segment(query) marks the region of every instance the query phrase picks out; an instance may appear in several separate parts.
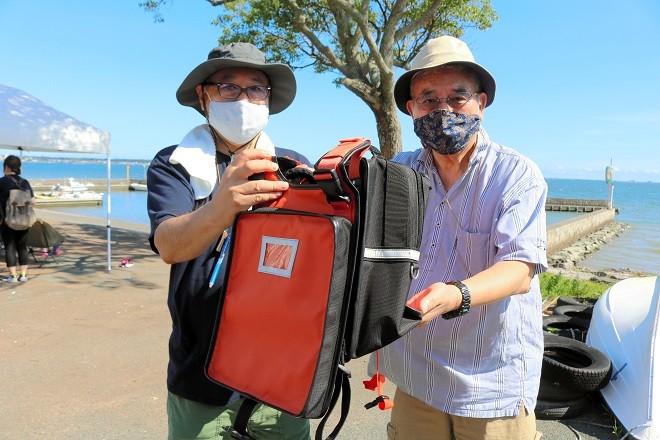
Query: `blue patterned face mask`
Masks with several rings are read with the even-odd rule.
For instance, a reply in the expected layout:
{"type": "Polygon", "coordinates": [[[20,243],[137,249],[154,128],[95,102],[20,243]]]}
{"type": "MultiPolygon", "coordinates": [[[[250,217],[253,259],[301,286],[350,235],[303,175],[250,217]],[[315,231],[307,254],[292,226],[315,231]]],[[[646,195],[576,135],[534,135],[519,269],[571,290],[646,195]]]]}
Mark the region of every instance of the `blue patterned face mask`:
{"type": "Polygon", "coordinates": [[[429,148],[443,155],[451,155],[459,152],[466,148],[473,135],[479,130],[480,124],[480,118],[478,115],[454,113],[443,109],[439,109],[428,114],[413,121],[415,133],[420,139],[424,148],[429,148]]]}

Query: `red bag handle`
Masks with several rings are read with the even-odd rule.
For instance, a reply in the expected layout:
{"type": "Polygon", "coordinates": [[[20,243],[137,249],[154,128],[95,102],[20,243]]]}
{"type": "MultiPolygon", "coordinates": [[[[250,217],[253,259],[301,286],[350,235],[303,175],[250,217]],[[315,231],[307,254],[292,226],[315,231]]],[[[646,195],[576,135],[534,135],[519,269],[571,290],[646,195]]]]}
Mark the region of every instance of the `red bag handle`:
{"type": "Polygon", "coordinates": [[[349,138],[340,140],[337,146],[323,155],[315,165],[315,169],[320,170],[329,170],[338,169],[343,166],[348,162],[348,177],[353,180],[359,176],[359,167],[360,161],[366,154],[370,150],[371,144],[368,139],[359,137],[349,138]]]}
{"type": "MultiPolygon", "coordinates": [[[[284,208],[288,209],[308,211],[320,214],[331,215],[335,214],[333,207],[326,199],[324,194],[320,189],[317,191],[303,190],[299,190],[294,186],[290,185],[288,189],[284,191],[280,197],[274,200],[258,205],[258,207],[284,208]]],[[[279,169],[273,172],[264,172],[263,175],[258,177],[264,180],[275,181],[288,181],[279,169]]],[[[277,158],[273,155],[272,160],[277,163],[277,158]]]]}

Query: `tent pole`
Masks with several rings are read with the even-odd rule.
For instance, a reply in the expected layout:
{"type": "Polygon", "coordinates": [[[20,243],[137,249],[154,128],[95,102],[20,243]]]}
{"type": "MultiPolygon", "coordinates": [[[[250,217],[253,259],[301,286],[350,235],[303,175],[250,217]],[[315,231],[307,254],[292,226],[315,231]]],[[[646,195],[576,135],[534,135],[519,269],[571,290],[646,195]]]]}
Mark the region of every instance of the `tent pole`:
{"type": "Polygon", "coordinates": [[[111,207],[111,161],[109,152],[108,151],[107,158],[107,217],[107,271],[111,271],[111,225],[110,221],[111,207]]]}

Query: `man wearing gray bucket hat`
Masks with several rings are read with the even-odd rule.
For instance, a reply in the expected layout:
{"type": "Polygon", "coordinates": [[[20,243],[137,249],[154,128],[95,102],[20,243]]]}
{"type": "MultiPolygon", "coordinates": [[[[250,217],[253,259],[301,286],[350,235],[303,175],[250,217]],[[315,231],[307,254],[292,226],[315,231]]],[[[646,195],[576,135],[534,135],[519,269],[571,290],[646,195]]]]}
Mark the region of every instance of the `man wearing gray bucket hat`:
{"type": "Polygon", "coordinates": [[[397,108],[413,117],[414,130],[423,148],[401,153],[392,159],[429,175],[432,187],[423,228],[419,274],[409,290],[409,304],[423,312],[423,324],[370,359],[370,371],[378,369],[397,385],[391,419],[387,429],[389,439],[502,439],[538,439],[534,411],[539,389],[543,347],[541,319],[541,299],[538,275],[547,268],[545,206],[547,186],[538,168],[532,161],[513,150],[491,141],[481,125],[485,109],[494,102],[495,80],[487,70],[478,64],[465,43],[451,36],[443,36],[429,41],[412,61],[412,68],[398,79],[394,91],[397,108]]]}
{"type": "MultiPolygon", "coordinates": [[[[271,156],[285,156],[307,165],[309,160],[294,151],[277,148],[263,130],[270,116],[286,109],[295,97],[296,83],[292,70],[284,64],[266,62],[264,54],[250,43],[233,43],[212,49],[207,59],[189,73],[175,94],[180,104],[194,108],[204,117],[205,123],[193,128],[179,144],[161,150],[153,159],[147,174],[148,196],[147,206],[151,224],[150,245],[170,267],[168,303],[173,325],[169,343],[169,360],[167,378],[168,439],[218,439],[231,438],[224,428],[232,425],[243,399],[239,395],[206,378],[205,365],[213,333],[224,276],[224,255],[231,237],[231,225],[236,214],[256,204],[277,198],[288,187],[288,183],[254,179],[257,174],[278,169],[271,156]]],[[[258,404],[249,420],[248,429],[253,439],[309,439],[309,422],[258,404]]],[[[236,368],[240,368],[241,359],[236,359],[236,368]]]]}

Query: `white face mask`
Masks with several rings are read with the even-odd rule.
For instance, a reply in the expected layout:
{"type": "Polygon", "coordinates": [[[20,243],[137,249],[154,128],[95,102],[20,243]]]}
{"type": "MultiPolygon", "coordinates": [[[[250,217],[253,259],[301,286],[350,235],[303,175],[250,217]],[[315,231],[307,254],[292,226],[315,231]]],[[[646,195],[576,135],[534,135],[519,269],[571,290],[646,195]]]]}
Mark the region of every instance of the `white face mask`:
{"type": "Polygon", "coordinates": [[[243,145],[255,138],[265,127],[268,121],[269,113],[269,106],[251,103],[247,100],[241,100],[230,102],[218,102],[209,100],[210,104],[208,114],[208,123],[226,139],[238,145],[243,145]]]}

